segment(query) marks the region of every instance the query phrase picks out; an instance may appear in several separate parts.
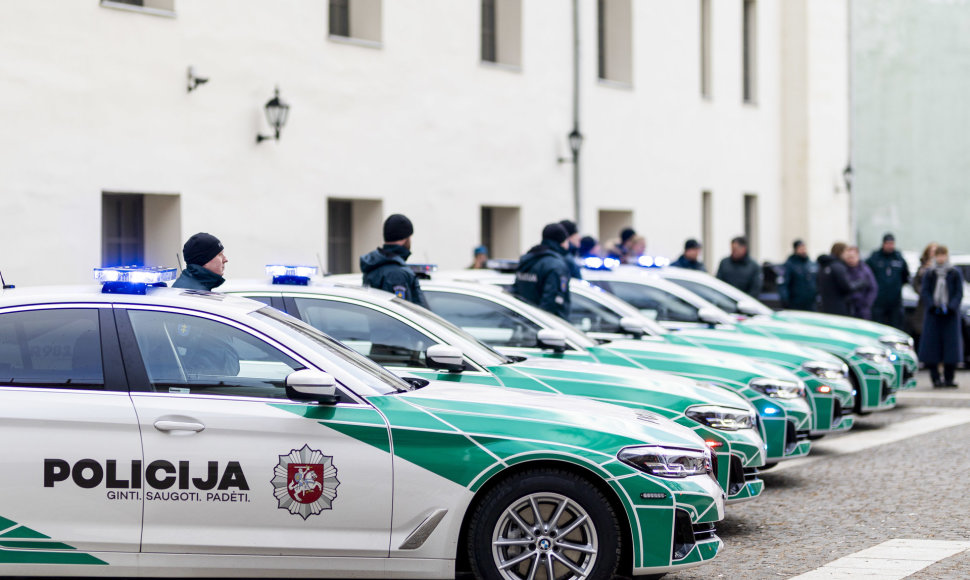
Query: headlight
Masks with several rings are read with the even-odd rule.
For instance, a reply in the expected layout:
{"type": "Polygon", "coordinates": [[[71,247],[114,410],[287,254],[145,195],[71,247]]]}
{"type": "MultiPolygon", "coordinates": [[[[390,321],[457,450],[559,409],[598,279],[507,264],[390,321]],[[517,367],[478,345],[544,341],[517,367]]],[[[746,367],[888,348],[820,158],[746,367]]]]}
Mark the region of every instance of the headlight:
{"type": "Polygon", "coordinates": [[[884,364],[889,361],[891,353],[888,349],[869,346],[865,346],[855,349],[854,354],[869,361],[876,363],[884,364]]]}
{"type": "Polygon", "coordinates": [[[901,351],[913,350],[913,339],[910,337],[904,337],[889,335],[880,337],[878,340],[881,344],[892,350],[901,351]]]}
{"type": "Polygon", "coordinates": [[[776,379],[762,378],[752,380],[749,384],[749,387],[771,398],[786,399],[793,399],[805,396],[805,390],[803,385],[795,382],[776,379]]]}
{"type": "Polygon", "coordinates": [[[714,405],[702,405],[688,408],[684,415],[691,419],[714,429],[726,431],[735,431],[755,428],[755,415],[752,411],[714,405]]]}
{"type": "Polygon", "coordinates": [[[661,477],[674,478],[681,478],[695,475],[712,474],[711,454],[709,450],[700,450],[655,446],[637,446],[622,449],[617,455],[619,460],[649,474],[661,477]]]}
{"type": "Polygon", "coordinates": [[[845,364],[837,363],[833,363],[821,361],[808,361],[802,365],[803,370],[818,378],[829,380],[846,378],[848,373],[848,369],[845,364]]]}

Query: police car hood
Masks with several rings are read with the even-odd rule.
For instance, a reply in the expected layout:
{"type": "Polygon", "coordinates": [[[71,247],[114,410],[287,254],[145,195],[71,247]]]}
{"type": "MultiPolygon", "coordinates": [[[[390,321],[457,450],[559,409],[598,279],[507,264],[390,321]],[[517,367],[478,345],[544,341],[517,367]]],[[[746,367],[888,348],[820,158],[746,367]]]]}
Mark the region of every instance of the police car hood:
{"type": "Polygon", "coordinates": [[[841,366],[842,361],[830,353],[808,346],[804,346],[794,342],[771,337],[764,337],[753,335],[743,335],[736,333],[726,333],[718,330],[694,328],[689,328],[676,331],[675,335],[682,338],[687,342],[703,347],[712,348],[736,346],[745,349],[747,355],[774,360],[784,359],[793,363],[800,359],[804,362],[813,361],[825,362],[841,366]]]}
{"type": "Polygon", "coordinates": [[[624,396],[632,402],[654,403],[668,400],[670,405],[678,407],[670,409],[680,411],[688,406],[700,404],[714,404],[747,410],[751,407],[745,399],[731,391],[667,373],[629,367],[547,358],[532,358],[525,361],[508,365],[496,370],[505,370],[521,373],[549,384],[552,388],[565,389],[571,384],[579,383],[593,388],[586,389],[599,398],[620,400],[624,396]]]}
{"type": "MultiPolygon", "coordinates": [[[[463,383],[432,381],[427,386],[410,392],[369,398],[373,403],[386,413],[392,408],[401,413],[419,412],[429,428],[447,429],[473,436],[513,437],[604,450],[614,454],[623,445],[658,444],[705,450],[705,442],[691,430],[648,411],[639,411],[577,397],[463,383]]],[[[397,418],[388,416],[392,424],[398,424],[397,418]]]]}
{"type": "Polygon", "coordinates": [[[876,338],[868,337],[862,334],[838,329],[778,320],[769,316],[756,316],[739,322],[739,326],[743,326],[764,336],[773,336],[788,340],[792,340],[823,348],[831,352],[836,351],[839,355],[848,356],[856,347],[868,346],[886,348],[876,338]]]}

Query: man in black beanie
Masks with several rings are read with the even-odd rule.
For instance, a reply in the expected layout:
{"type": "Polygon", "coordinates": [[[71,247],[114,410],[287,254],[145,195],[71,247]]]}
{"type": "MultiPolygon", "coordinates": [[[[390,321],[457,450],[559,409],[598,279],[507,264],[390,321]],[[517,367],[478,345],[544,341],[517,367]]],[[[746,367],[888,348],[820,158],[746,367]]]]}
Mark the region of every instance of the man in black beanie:
{"type": "Polygon", "coordinates": [[[225,266],[228,261],[225,255],[223,246],[219,239],[210,234],[202,232],[190,237],[183,246],[183,253],[186,263],[186,267],[181,273],[178,279],[173,283],[173,287],[187,289],[211,291],[225,282],[223,275],[225,271],[225,266]]]}
{"type": "Polygon", "coordinates": [[[541,243],[532,248],[520,258],[513,285],[512,292],[524,300],[560,317],[568,320],[571,300],[569,290],[570,270],[566,263],[568,238],[567,230],[558,222],[544,226],[541,243]]]}
{"type": "Polygon", "coordinates": [[[360,267],[363,274],[363,285],[393,293],[398,297],[427,308],[428,304],[421,290],[416,274],[405,265],[407,259],[410,255],[411,239],[413,232],[413,225],[405,215],[393,214],[386,219],[383,226],[384,246],[360,257],[360,267]]]}

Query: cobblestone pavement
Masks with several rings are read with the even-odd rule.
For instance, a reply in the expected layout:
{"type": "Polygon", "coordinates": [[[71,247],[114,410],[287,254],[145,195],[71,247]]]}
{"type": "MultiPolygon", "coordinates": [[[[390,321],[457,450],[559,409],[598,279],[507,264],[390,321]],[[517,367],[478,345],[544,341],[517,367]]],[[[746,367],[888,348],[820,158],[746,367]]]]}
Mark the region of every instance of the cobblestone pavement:
{"type": "MultiPolygon", "coordinates": [[[[762,473],[767,486],[763,496],[753,502],[728,508],[726,519],[717,526],[726,548],[711,564],[668,575],[667,580],[724,578],[729,579],[765,579],[788,578],[816,569],[831,561],[895,538],[970,541],[970,452],[970,422],[851,453],[839,453],[838,439],[865,431],[877,437],[890,426],[943,413],[970,412],[970,371],[958,372],[959,389],[932,389],[925,371],[920,372],[918,388],[902,394],[898,408],[857,418],[856,427],[847,435],[831,436],[822,440],[830,450],[820,460],[808,460],[762,473]]],[[[970,551],[937,563],[909,577],[917,579],[970,579],[970,551]]]]}

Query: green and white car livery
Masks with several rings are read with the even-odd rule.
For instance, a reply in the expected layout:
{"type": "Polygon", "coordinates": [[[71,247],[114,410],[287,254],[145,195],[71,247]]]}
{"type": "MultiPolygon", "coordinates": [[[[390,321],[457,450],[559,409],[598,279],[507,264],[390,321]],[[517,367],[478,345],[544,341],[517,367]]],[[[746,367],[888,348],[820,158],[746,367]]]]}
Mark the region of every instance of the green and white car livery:
{"type": "Polygon", "coordinates": [[[912,338],[905,332],[890,326],[858,318],[814,312],[791,310],[775,311],[756,299],[706,273],[675,268],[659,268],[658,274],[668,280],[682,286],[708,300],[730,314],[759,318],[765,317],[780,321],[839,330],[877,340],[884,346],[890,349],[895,356],[890,358],[894,365],[897,375],[897,387],[901,389],[911,389],[916,387],[916,374],[919,363],[912,338]]]}
{"type": "Polygon", "coordinates": [[[482,386],[401,379],[306,324],[255,301],[212,293],[152,287],[135,283],[143,294],[103,293],[93,288],[0,291],[0,434],[7,443],[0,471],[0,574],[19,576],[161,576],[451,578],[462,568],[484,578],[514,580],[533,577],[608,578],[615,573],[660,574],[709,560],[722,547],[712,524],[723,517],[723,493],[713,477],[709,448],[694,432],[654,414],[576,398],[482,386]]]}
{"type": "Polygon", "coordinates": [[[261,301],[296,316],[398,374],[461,384],[482,384],[513,389],[580,396],[658,414],[694,430],[715,452],[715,473],[730,503],[753,499],[762,493],[764,483],[756,474],[766,461],[764,443],[756,426],[755,411],[744,399],[730,391],[674,376],[638,369],[626,369],[584,362],[538,358],[505,357],[456,326],[428,311],[379,290],[333,284],[325,280],[306,278],[306,285],[275,285],[265,281],[227,283],[226,291],[261,301]]]}

